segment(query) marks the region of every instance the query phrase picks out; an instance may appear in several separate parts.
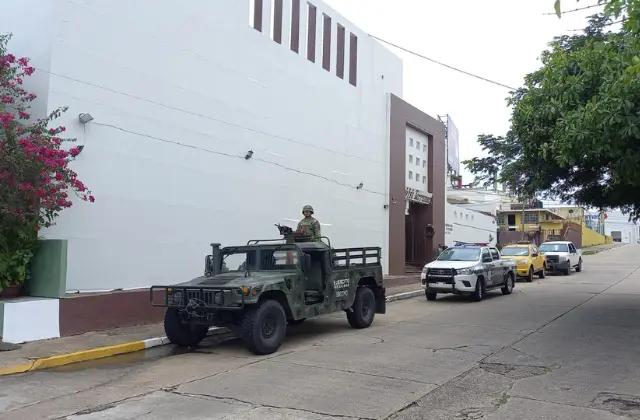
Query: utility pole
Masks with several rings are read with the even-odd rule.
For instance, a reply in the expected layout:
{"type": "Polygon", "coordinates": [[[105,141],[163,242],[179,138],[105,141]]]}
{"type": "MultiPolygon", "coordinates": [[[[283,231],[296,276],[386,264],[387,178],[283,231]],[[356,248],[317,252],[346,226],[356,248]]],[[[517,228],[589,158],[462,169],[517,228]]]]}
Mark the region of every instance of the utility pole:
{"type": "Polygon", "coordinates": [[[522,213],[521,217],[522,233],[522,239],[524,242],[525,238],[525,197],[522,197],[521,202],[522,200],[522,213]]]}

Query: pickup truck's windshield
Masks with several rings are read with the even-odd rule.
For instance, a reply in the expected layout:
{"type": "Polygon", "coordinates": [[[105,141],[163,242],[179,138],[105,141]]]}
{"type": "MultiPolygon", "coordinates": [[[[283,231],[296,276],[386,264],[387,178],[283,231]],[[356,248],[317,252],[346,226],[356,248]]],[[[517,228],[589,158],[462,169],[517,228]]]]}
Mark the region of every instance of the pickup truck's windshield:
{"type": "Polygon", "coordinates": [[[290,250],[281,250],[265,249],[258,249],[254,250],[231,250],[223,253],[222,272],[233,271],[254,271],[277,270],[285,270],[298,269],[298,253],[290,250]]]}
{"type": "Polygon", "coordinates": [[[504,247],[501,251],[501,255],[504,256],[528,256],[529,254],[529,248],[527,247],[504,247]]]}
{"type": "Polygon", "coordinates": [[[540,251],[544,253],[547,252],[569,252],[569,248],[567,244],[542,244],[540,247],[540,251]]]}
{"type": "Polygon", "coordinates": [[[479,260],[480,256],[480,248],[470,248],[454,247],[447,249],[441,253],[437,260],[442,261],[475,261],[479,260]]]}

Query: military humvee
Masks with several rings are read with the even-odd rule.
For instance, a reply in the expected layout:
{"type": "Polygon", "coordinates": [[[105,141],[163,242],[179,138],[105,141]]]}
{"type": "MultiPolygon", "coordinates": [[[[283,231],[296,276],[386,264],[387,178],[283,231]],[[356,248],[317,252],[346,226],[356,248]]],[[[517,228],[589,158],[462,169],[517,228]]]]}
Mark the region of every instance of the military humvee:
{"type": "Polygon", "coordinates": [[[345,310],[348,323],[355,328],[366,328],[370,326],[376,313],[384,314],[386,310],[386,299],[381,266],[381,249],[377,247],[334,249],[326,237],[313,241],[295,236],[290,227],[277,225],[283,238],[278,239],[249,241],[246,245],[221,248],[221,244],[211,244],[213,254],[206,256],[204,276],[179,284],[164,286],[152,286],[150,290],[151,305],[167,307],[164,324],[166,334],[171,343],[181,346],[195,346],[206,337],[210,326],[226,327],[237,333],[251,352],[262,355],[276,352],[285,338],[287,324],[298,324],[310,317],[345,310]]]}

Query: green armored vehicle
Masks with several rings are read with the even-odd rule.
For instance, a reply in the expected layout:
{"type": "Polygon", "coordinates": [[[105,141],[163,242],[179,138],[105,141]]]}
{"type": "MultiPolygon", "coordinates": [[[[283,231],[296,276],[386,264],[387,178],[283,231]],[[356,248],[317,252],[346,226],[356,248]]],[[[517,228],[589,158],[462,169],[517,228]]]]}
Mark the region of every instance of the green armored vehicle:
{"type": "Polygon", "coordinates": [[[251,352],[262,355],[275,353],[285,339],[287,324],[300,324],[307,318],[338,311],[345,311],[348,322],[353,328],[366,328],[370,326],[376,313],[384,314],[386,310],[386,299],[381,266],[381,249],[377,247],[334,249],[326,236],[315,242],[295,236],[291,228],[277,225],[283,238],[270,240],[253,240],[242,246],[233,246],[221,248],[219,244],[211,244],[213,253],[205,258],[205,275],[185,283],[163,286],[152,286],[150,290],[151,305],[167,307],[164,325],[168,340],[179,346],[195,346],[206,337],[210,326],[226,327],[238,334],[251,352]]]}

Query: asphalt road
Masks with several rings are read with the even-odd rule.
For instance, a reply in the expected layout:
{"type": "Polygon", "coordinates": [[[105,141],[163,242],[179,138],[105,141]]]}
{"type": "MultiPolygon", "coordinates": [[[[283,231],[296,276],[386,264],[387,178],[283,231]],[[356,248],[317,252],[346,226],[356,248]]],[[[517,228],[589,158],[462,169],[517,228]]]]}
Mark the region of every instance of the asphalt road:
{"type": "Polygon", "coordinates": [[[438,419],[443,420],[490,419],[572,419],[581,420],[640,419],[640,246],[630,245],[585,257],[584,271],[566,276],[552,276],[526,284],[520,282],[510,297],[494,291],[481,303],[471,303],[461,297],[445,297],[429,303],[423,297],[389,304],[387,315],[377,317],[371,329],[357,331],[350,328],[342,315],[314,320],[291,329],[287,341],[278,353],[267,357],[252,356],[237,341],[209,342],[197,351],[185,353],[170,347],[47,371],[0,378],[0,419],[24,420],[39,419],[109,420],[144,419],[261,419],[438,419]]]}

